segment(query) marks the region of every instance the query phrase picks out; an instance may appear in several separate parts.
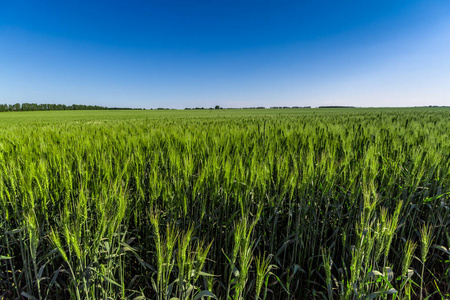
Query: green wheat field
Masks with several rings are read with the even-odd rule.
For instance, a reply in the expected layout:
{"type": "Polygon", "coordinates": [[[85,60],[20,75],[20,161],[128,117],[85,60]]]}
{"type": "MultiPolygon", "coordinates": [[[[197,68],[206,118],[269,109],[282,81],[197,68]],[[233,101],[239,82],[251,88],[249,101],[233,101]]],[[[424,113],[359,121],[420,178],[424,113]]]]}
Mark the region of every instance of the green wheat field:
{"type": "Polygon", "coordinates": [[[450,108],[404,108],[400,109],[289,109],[189,110],[18,112],[0,113],[0,299],[293,299],[450,299],[450,108]]]}

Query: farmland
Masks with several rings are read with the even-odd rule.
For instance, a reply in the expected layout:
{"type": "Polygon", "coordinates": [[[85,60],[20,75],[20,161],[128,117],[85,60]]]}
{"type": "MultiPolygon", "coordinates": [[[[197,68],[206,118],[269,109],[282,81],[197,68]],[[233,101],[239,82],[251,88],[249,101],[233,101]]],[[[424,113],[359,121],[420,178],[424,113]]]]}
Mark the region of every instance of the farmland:
{"type": "Polygon", "coordinates": [[[212,297],[219,299],[368,299],[378,297],[402,299],[450,298],[450,137],[450,108],[401,108],[395,109],[311,109],[160,111],[108,111],[6,112],[0,114],[0,298],[57,299],[205,299],[212,297]]]}

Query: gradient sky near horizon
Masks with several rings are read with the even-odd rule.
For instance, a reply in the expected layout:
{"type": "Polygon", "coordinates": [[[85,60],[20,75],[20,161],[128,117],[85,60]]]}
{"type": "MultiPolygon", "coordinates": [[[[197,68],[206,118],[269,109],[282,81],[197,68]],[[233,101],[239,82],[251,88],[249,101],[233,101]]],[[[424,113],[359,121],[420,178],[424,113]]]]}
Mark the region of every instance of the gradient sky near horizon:
{"type": "Polygon", "coordinates": [[[170,108],[201,107],[299,106],[348,105],[365,107],[374,106],[409,106],[450,105],[450,0],[436,0],[310,1],[198,0],[98,1],[0,0],[0,103],[40,103],[89,104],[117,107],[170,108]]]}

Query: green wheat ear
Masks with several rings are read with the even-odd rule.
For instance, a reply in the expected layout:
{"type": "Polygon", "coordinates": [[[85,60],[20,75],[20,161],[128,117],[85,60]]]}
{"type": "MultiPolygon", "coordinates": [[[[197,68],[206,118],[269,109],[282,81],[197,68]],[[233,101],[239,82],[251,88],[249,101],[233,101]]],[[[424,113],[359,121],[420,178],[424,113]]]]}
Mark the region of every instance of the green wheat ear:
{"type": "Polygon", "coordinates": [[[429,250],[430,249],[433,237],[433,230],[432,225],[428,225],[424,224],[420,231],[421,252],[422,268],[421,276],[420,295],[420,299],[424,298],[423,297],[423,291],[424,275],[425,265],[427,258],[429,250]]]}
{"type": "Polygon", "coordinates": [[[160,283],[161,281],[163,269],[164,259],[164,253],[162,248],[162,244],[159,227],[159,218],[157,212],[152,212],[154,213],[150,213],[150,221],[153,228],[155,246],[156,250],[157,275],[157,282],[160,283]]]}
{"type": "Polygon", "coordinates": [[[414,253],[417,247],[417,243],[414,242],[410,240],[407,240],[404,247],[402,265],[402,272],[403,276],[408,277],[409,277],[409,268],[412,262],[414,255],[414,253]]]}
{"type": "Polygon", "coordinates": [[[202,271],[206,261],[208,253],[211,248],[214,242],[210,242],[205,248],[205,242],[203,241],[198,241],[197,244],[196,254],[197,256],[196,261],[196,265],[195,270],[196,268],[196,274],[194,279],[194,283],[199,278],[200,274],[201,270],[202,271]]]}
{"type": "Polygon", "coordinates": [[[266,256],[266,253],[262,254],[264,255],[259,254],[255,259],[256,273],[255,296],[256,294],[255,299],[259,299],[259,296],[263,285],[265,280],[271,269],[271,267],[270,263],[272,259],[272,255],[266,256]]]}
{"type": "Polygon", "coordinates": [[[421,253],[421,259],[424,264],[426,262],[428,253],[432,243],[433,235],[433,229],[432,225],[428,225],[424,224],[422,228],[420,229],[420,233],[421,253]]]}
{"type": "Polygon", "coordinates": [[[52,228],[50,232],[50,239],[57,248],[62,257],[63,257],[64,261],[68,262],[68,258],[67,255],[62,246],[61,243],[60,239],[59,234],[57,234],[53,228],[52,228]]]}
{"type": "Polygon", "coordinates": [[[322,253],[323,264],[325,272],[326,285],[328,293],[328,299],[333,299],[332,281],[331,274],[332,262],[330,252],[322,248],[321,255],[322,253]]]}

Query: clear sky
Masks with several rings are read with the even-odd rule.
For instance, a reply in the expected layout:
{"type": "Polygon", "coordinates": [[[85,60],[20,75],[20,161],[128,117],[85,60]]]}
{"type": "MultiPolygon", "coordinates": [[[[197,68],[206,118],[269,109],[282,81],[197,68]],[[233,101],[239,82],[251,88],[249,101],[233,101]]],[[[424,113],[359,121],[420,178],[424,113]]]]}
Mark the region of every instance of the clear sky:
{"type": "Polygon", "coordinates": [[[79,104],[90,104],[108,106],[158,108],[211,107],[217,105],[225,107],[350,105],[359,106],[403,106],[450,105],[450,0],[403,1],[399,0],[332,0],[290,1],[218,0],[98,1],[0,0],[0,103],[13,104],[17,102],[79,104]]]}

